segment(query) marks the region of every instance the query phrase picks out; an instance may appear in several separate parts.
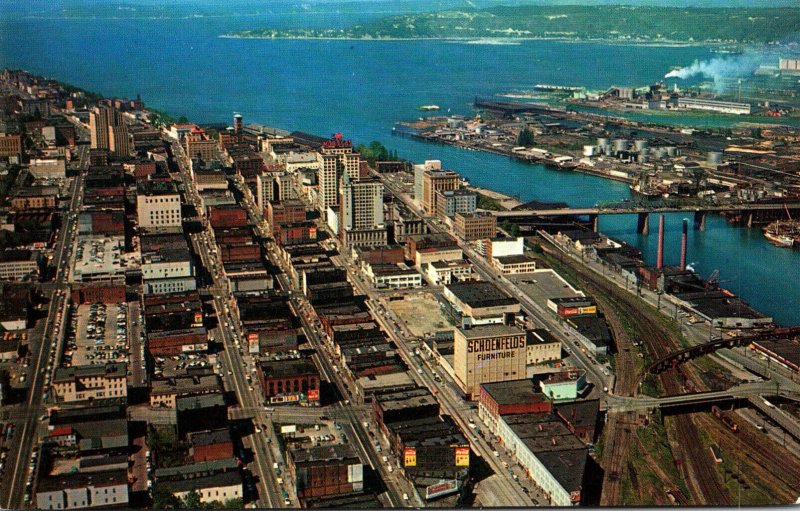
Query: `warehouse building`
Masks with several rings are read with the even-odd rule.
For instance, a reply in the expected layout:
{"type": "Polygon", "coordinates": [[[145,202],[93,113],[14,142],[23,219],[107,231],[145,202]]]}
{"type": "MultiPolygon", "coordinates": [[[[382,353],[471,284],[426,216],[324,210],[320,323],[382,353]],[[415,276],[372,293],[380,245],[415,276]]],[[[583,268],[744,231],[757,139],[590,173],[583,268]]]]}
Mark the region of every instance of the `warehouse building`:
{"type": "Polygon", "coordinates": [[[344,444],[331,445],[289,450],[287,458],[288,471],[295,482],[295,488],[297,496],[301,501],[313,497],[351,494],[363,490],[363,463],[350,445],[344,444]]]}
{"type": "Polygon", "coordinates": [[[526,377],[526,334],[520,327],[502,324],[478,325],[471,328],[459,328],[455,330],[454,351],[453,362],[456,382],[469,400],[475,400],[479,398],[481,384],[494,382],[515,380],[526,377]]]}
{"type": "Polygon", "coordinates": [[[484,281],[473,281],[471,282],[461,282],[448,285],[444,288],[443,295],[446,300],[441,302],[445,311],[455,321],[456,325],[464,327],[491,324],[501,324],[520,313],[521,309],[520,303],[505,293],[492,283],[484,281]]]}

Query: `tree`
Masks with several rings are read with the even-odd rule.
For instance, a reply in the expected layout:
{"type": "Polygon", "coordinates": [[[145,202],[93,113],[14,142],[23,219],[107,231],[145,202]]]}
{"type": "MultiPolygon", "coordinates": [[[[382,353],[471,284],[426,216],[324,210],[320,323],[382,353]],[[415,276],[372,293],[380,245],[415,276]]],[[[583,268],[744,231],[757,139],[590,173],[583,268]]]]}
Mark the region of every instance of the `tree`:
{"type": "Polygon", "coordinates": [[[182,504],[181,500],[172,493],[172,489],[167,485],[163,484],[157,484],[153,492],[153,509],[176,509],[180,508],[182,504]]]}
{"type": "Polygon", "coordinates": [[[233,498],[227,500],[223,502],[223,509],[243,509],[243,502],[242,498],[233,498]]]}
{"type": "Polygon", "coordinates": [[[201,501],[201,497],[199,493],[195,490],[191,491],[193,492],[189,492],[183,500],[183,507],[190,509],[203,509],[207,506],[201,501]]]}
{"type": "Polygon", "coordinates": [[[534,141],[533,133],[529,130],[527,126],[520,132],[517,141],[517,145],[526,147],[533,145],[534,141]]]}

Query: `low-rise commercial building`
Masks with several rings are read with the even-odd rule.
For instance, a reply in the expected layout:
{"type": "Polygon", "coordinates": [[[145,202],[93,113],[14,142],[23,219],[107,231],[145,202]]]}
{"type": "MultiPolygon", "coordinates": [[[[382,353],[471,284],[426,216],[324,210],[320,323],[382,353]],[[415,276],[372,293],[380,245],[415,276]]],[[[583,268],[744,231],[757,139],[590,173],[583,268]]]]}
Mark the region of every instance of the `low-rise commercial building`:
{"type": "Polygon", "coordinates": [[[449,285],[455,282],[461,282],[475,279],[476,277],[472,264],[464,259],[452,261],[435,261],[426,265],[423,269],[430,282],[436,286],[445,285],[449,285]]]}
{"type": "Polygon", "coordinates": [[[457,238],[469,241],[495,237],[497,231],[497,219],[494,215],[485,212],[467,213],[456,212],[453,217],[453,233],[457,238]]]}
{"type": "Polygon", "coordinates": [[[534,258],[524,255],[513,255],[507,256],[493,257],[492,261],[494,266],[504,275],[511,275],[531,273],[535,272],[536,268],[536,261],[534,258]]]}
{"type": "Polygon", "coordinates": [[[526,365],[534,365],[561,360],[561,353],[562,347],[561,342],[552,335],[549,331],[542,329],[534,329],[526,332],[526,365]]]}
{"type": "Polygon", "coordinates": [[[504,415],[534,413],[548,413],[552,411],[552,402],[545,396],[531,379],[521,379],[509,381],[492,383],[485,383],[480,386],[480,391],[478,413],[480,419],[485,423],[492,434],[497,435],[500,417],[504,415]]]}
{"type": "Polygon", "coordinates": [[[52,386],[55,399],[59,402],[65,403],[110,398],[127,398],[127,365],[123,363],[110,363],[105,365],[74,366],[65,368],[61,367],[57,368],[53,380],[52,386]]]}
{"type": "Polygon", "coordinates": [[[262,361],[257,368],[257,375],[267,401],[271,404],[295,403],[308,404],[319,404],[319,394],[320,384],[319,373],[313,362],[307,359],[291,359],[276,361],[262,361]]]}
{"type": "Polygon", "coordinates": [[[16,249],[7,249],[0,252],[0,280],[7,281],[20,281],[33,279],[37,276],[39,272],[38,253],[30,250],[16,249]]]}
{"type": "Polygon", "coordinates": [[[548,499],[548,504],[555,506],[572,506],[580,504],[583,493],[583,484],[588,456],[587,448],[559,419],[550,414],[536,414],[525,413],[501,416],[498,425],[497,435],[507,449],[512,452],[516,459],[536,485],[540,487],[548,499]]]}
{"type": "Polygon", "coordinates": [[[71,473],[54,476],[41,477],[38,482],[35,502],[38,509],[57,509],[118,508],[128,507],[129,497],[128,475],[126,468],[111,471],[92,473],[71,473]]]}
{"type": "Polygon", "coordinates": [[[298,497],[301,501],[313,497],[350,494],[363,491],[363,463],[350,445],[346,444],[333,445],[289,450],[287,460],[288,471],[295,483],[295,490],[298,497]]]}
{"type": "Polygon", "coordinates": [[[508,295],[491,282],[478,281],[453,283],[444,287],[443,295],[446,300],[444,304],[447,313],[455,320],[457,325],[464,326],[492,324],[501,324],[520,313],[521,309],[520,303],[508,295]]]}

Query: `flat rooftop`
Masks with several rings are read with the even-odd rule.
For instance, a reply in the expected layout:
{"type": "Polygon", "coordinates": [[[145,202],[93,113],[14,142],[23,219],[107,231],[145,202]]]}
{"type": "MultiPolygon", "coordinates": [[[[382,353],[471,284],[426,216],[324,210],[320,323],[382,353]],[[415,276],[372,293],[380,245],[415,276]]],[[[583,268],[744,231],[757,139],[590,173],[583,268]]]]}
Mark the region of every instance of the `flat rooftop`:
{"type": "Polygon", "coordinates": [[[76,248],[74,272],[75,279],[79,281],[94,278],[100,278],[105,276],[112,277],[123,273],[121,262],[124,244],[124,236],[107,236],[79,235],[76,248]]]}
{"type": "Polygon", "coordinates": [[[544,329],[534,329],[532,330],[526,331],[526,339],[527,345],[548,344],[557,343],[561,342],[553,336],[550,332],[544,329]]]}
{"type": "Polygon", "coordinates": [[[446,287],[455,297],[463,303],[473,307],[491,307],[507,305],[513,305],[518,302],[509,296],[492,283],[483,281],[476,281],[451,284],[446,287]]]}
{"type": "Polygon", "coordinates": [[[491,383],[485,383],[481,385],[482,389],[490,395],[494,401],[501,405],[526,404],[540,403],[547,401],[547,397],[540,391],[538,386],[530,379],[522,379],[510,381],[491,383]]]}
{"type": "Polygon", "coordinates": [[[294,460],[295,464],[308,463],[319,463],[339,461],[357,462],[360,463],[360,459],[349,444],[335,444],[302,449],[298,449],[291,451],[291,455],[294,460]]]}
{"type": "Polygon", "coordinates": [[[494,337],[518,335],[523,335],[524,331],[519,327],[510,325],[496,324],[487,324],[485,325],[479,325],[468,328],[459,328],[458,331],[467,339],[475,339],[489,337],[494,337]]]}
{"type": "Polygon", "coordinates": [[[311,360],[307,359],[288,359],[290,360],[272,361],[267,361],[261,362],[260,366],[265,378],[283,378],[300,375],[311,374],[318,374],[317,368],[311,360]]]}

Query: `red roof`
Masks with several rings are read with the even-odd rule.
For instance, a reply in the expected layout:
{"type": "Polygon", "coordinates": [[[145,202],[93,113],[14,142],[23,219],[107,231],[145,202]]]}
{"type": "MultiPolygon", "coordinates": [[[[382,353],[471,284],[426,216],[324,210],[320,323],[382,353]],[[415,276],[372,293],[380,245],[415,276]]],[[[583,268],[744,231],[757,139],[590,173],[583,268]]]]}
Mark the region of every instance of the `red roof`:
{"type": "Polygon", "coordinates": [[[55,428],[50,432],[48,436],[53,437],[59,436],[70,435],[74,432],[71,426],[60,426],[55,428]]]}

